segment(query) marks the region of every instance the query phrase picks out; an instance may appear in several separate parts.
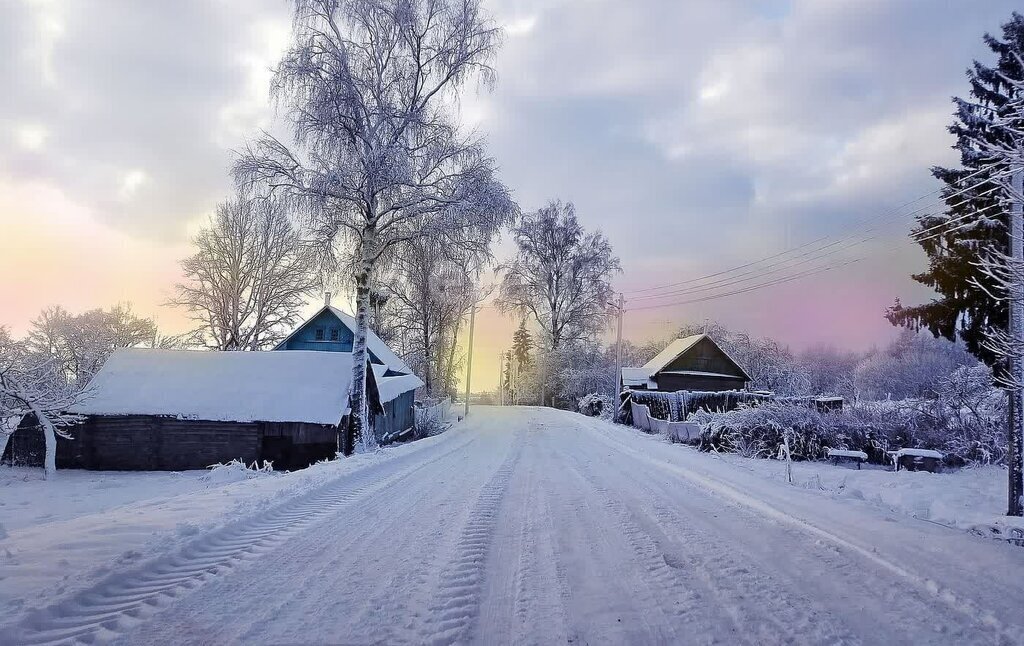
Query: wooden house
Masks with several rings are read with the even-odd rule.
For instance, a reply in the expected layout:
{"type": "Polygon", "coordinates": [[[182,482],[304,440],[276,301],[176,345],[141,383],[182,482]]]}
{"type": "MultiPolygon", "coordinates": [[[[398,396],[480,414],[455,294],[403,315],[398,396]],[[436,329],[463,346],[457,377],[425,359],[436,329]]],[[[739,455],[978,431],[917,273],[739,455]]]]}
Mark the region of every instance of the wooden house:
{"type": "MultiPolygon", "coordinates": [[[[83,422],[71,428],[72,439],[58,439],[57,467],[120,470],[173,470],[196,469],[238,458],[248,463],[270,460],[276,468],[296,469],[337,454],[340,431],[350,413],[349,402],[355,322],[352,317],[327,304],[271,352],[220,352],[144,349],[117,349],[87,386],[87,397],[68,412],[83,416],[83,422]]],[[[367,340],[367,399],[372,429],[379,441],[386,442],[403,437],[414,426],[414,394],[423,381],[371,330],[367,340]]],[[[43,435],[34,424],[22,424],[5,453],[14,462],[42,465],[43,435]]]]}
{"type": "MultiPolygon", "coordinates": [[[[401,436],[412,428],[414,421],[415,390],[424,385],[408,365],[389,348],[372,330],[368,330],[367,341],[367,350],[381,406],[375,413],[372,422],[375,434],[379,441],[384,442],[401,436]]],[[[356,324],[355,318],[330,304],[329,300],[323,307],[294,331],[276,347],[275,351],[314,351],[338,353],[352,353],[356,324]]]]}
{"type": "Polygon", "coordinates": [[[669,392],[682,391],[721,391],[745,389],[750,379],[745,370],[722,349],[712,338],[702,333],[675,340],[641,368],[622,368],[621,387],[631,389],[669,392]]]}
{"type": "MultiPolygon", "coordinates": [[[[215,352],[132,348],[116,350],[89,383],[86,397],[68,411],[82,416],[83,422],[69,429],[73,438],[57,440],[57,467],[114,470],[173,470],[196,469],[235,459],[249,462],[271,460],[277,468],[299,468],[336,454],[339,427],[348,412],[348,393],[352,367],[350,353],[215,352]]],[[[378,407],[376,384],[370,375],[371,407],[378,407]]],[[[41,432],[28,437],[41,439],[41,432]]]]}

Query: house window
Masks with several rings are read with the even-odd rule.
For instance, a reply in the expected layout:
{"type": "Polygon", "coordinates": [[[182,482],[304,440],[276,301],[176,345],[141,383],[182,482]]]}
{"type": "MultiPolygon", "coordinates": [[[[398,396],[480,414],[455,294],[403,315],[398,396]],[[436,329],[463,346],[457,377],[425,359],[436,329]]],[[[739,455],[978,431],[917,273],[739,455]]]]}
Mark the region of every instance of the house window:
{"type": "Polygon", "coordinates": [[[696,369],[700,370],[705,371],[709,368],[710,360],[708,357],[697,357],[695,360],[696,369]]]}
{"type": "Polygon", "coordinates": [[[325,338],[324,332],[325,332],[324,328],[318,327],[315,331],[315,340],[319,341],[323,341],[325,338]]]}
{"type": "Polygon", "coordinates": [[[333,326],[330,330],[330,340],[333,341],[338,341],[339,339],[339,329],[333,326]]]}

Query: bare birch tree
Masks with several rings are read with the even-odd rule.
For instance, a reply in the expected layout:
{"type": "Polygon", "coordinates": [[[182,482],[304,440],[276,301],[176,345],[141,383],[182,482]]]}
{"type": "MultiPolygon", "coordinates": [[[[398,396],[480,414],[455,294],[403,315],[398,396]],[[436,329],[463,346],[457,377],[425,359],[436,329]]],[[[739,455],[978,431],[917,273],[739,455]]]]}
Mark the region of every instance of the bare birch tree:
{"type": "Polygon", "coordinates": [[[244,182],[264,184],[273,192],[286,195],[295,211],[304,215],[326,249],[341,251],[341,263],[351,269],[355,285],[357,330],[355,335],[349,423],[343,447],[348,454],[358,437],[366,448],[373,444],[365,408],[367,322],[373,275],[406,243],[427,236],[441,244],[485,245],[516,213],[508,190],[496,179],[495,162],[486,155],[482,139],[462,132],[451,116],[461,88],[474,78],[488,84],[493,80],[492,59],[500,41],[500,30],[484,15],[477,0],[295,0],[292,45],[276,69],[272,90],[291,127],[292,147],[268,135],[249,147],[235,164],[236,176],[244,182]]]}
{"type": "Polygon", "coordinates": [[[428,238],[409,243],[393,265],[395,275],[383,286],[387,292],[390,309],[389,325],[394,332],[405,357],[423,379],[428,395],[441,397],[455,390],[454,350],[462,322],[473,303],[476,292],[474,285],[480,273],[475,268],[482,259],[473,254],[468,257],[463,250],[435,244],[428,238]]]}
{"type": "Polygon", "coordinates": [[[67,413],[68,408],[86,396],[86,391],[75,389],[65,378],[54,357],[31,352],[11,338],[6,328],[0,328],[0,456],[4,451],[8,441],[26,416],[31,415],[43,432],[45,441],[44,473],[47,479],[52,478],[56,471],[56,436],[69,438],[66,427],[78,421],[79,417],[67,413]]]}
{"type": "Polygon", "coordinates": [[[203,345],[215,350],[258,350],[270,347],[279,342],[298,321],[305,297],[318,287],[316,256],[292,225],[280,200],[239,196],[220,205],[208,226],[192,240],[198,252],[181,262],[186,282],[177,285],[177,295],[172,304],[184,307],[199,325],[196,336],[203,345]]]}
{"type": "Polygon", "coordinates": [[[517,255],[499,268],[503,278],[497,303],[502,311],[532,316],[539,325],[548,349],[555,350],[564,342],[582,340],[596,334],[607,325],[609,303],[612,296],[611,278],[620,270],[619,260],[613,255],[611,245],[600,232],[586,232],[577,220],[573,204],[554,201],[535,213],[525,217],[515,230],[517,255]]]}

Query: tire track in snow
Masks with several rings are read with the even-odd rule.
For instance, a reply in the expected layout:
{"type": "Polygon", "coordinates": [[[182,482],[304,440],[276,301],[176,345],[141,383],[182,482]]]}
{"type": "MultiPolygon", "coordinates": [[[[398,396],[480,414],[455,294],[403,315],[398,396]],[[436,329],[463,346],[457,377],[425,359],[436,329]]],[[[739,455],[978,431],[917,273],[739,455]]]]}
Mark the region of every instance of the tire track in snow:
{"type": "MultiPolygon", "coordinates": [[[[710,615],[692,581],[684,578],[678,570],[670,566],[656,540],[642,529],[631,512],[604,483],[597,478],[592,471],[592,463],[575,454],[565,458],[569,468],[588,484],[601,500],[601,504],[612,519],[646,575],[644,579],[647,589],[640,596],[641,605],[657,609],[662,619],[662,624],[676,643],[680,638],[677,628],[685,625],[688,636],[692,639],[695,635],[719,632],[713,624],[708,621],[710,615]]],[[[742,625],[736,624],[736,632],[741,634],[742,625]]]]}
{"type": "MultiPolygon", "coordinates": [[[[880,572],[912,586],[912,593],[933,598],[969,620],[972,627],[987,634],[986,636],[964,632],[964,639],[971,643],[998,643],[1015,644],[1024,643],[1024,627],[1000,621],[991,611],[981,608],[971,600],[942,585],[926,575],[921,575],[898,562],[887,558],[873,548],[863,546],[823,527],[787,512],[784,508],[753,496],[716,477],[695,472],[646,454],[617,438],[593,428],[581,427],[607,446],[619,451],[635,460],[645,469],[653,467],[665,473],[684,478],[692,486],[708,495],[714,496],[754,514],[758,518],[788,526],[803,536],[813,538],[819,545],[828,545],[835,550],[843,550],[849,557],[855,555],[878,568],[880,572]]],[[[893,601],[906,603],[906,595],[890,589],[893,601]]],[[[955,627],[959,623],[943,616],[944,622],[955,627]]],[[[935,609],[925,606],[931,615],[935,609]]]]}
{"type": "Polygon", "coordinates": [[[618,461],[601,456],[598,472],[606,477],[614,474],[615,479],[629,484],[612,490],[596,477],[593,462],[586,462],[579,471],[605,501],[605,505],[617,519],[628,542],[646,568],[656,587],[653,596],[675,625],[685,624],[690,635],[703,633],[711,635],[721,632],[720,622],[710,617],[705,596],[715,599],[714,605],[733,626],[733,638],[740,642],[755,644],[774,642],[782,635],[793,635],[796,643],[858,643],[858,639],[820,620],[827,613],[804,595],[786,590],[757,567],[754,560],[745,560],[721,542],[729,536],[712,536],[695,529],[692,519],[671,512],[656,502],[657,495],[627,503],[619,492],[634,490],[645,476],[632,473],[618,461]]]}
{"type": "Polygon", "coordinates": [[[561,643],[570,643],[565,602],[559,576],[560,562],[552,537],[551,517],[545,492],[549,490],[550,482],[541,476],[545,466],[544,455],[538,445],[538,437],[543,426],[530,419],[530,429],[522,461],[527,467],[513,479],[508,494],[508,502],[503,508],[503,522],[499,527],[503,529],[508,540],[506,545],[497,544],[491,556],[488,572],[496,575],[489,586],[482,605],[481,622],[488,627],[489,634],[476,636],[479,642],[502,641],[523,645],[561,643]]]}
{"type": "Polygon", "coordinates": [[[525,435],[523,429],[517,429],[516,436],[508,456],[491,479],[482,489],[458,540],[455,553],[441,574],[437,597],[426,619],[426,623],[417,642],[438,645],[466,642],[478,613],[488,554],[501,502],[523,450],[525,435]]]}
{"type": "Polygon", "coordinates": [[[474,440],[474,436],[466,436],[456,445],[441,444],[361,469],[244,520],[210,532],[190,542],[174,554],[158,558],[130,571],[118,573],[49,607],[34,612],[20,622],[0,633],[0,642],[23,644],[88,644],[109,641],[140,624],[195,587],[257,555],[268,551],[327,516],[398,483],[431,464],[463,448],[474,440]],[[425,457],[433,448],[437,455],[425,457]]]}

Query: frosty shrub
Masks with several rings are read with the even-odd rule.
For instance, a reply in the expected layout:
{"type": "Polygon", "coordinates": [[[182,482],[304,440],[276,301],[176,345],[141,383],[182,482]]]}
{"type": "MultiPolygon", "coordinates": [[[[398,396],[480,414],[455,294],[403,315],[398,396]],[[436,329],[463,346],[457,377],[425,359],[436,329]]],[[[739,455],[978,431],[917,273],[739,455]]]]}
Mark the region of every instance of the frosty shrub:
{"type": "Polygon", "coordinates": [[[700,450],[733,452],[752,457],[770,457],[778,454],[785,429],[791,429],[790,441],[793,458],[799,460],[821,459],[826,448],[863,450],[874,463],[885,463],[885,451],[901,448],[927,448],[942,451],[949,465],[1004,464],[1006,459],[1005,394],[992,386],[990,370],[982,365],[960,367],[937,384],[937,398],[866,402],[848,406],[842,411],[822,412],[800,403],[784,401],[769,402],[756,406],[745,405],[727,412],[697,411],[688,417],[702,426],[700,450]]]}
{"type": "Polygon", "coordinates": [[[611,398],[605,395],[594,393],[590,393],[581,398],[578,403],[578,411],[582,414],[591,417],[595,417],[610,418],[614,406],[611,398]]]}
{"type": "Polygon", "coordinates": [[[415,426],[415,439],[421,439],[437,435],[448,429],[449,424],[441,418],[428,416],[418,420],[415,426]]]}
{"type": "Polygon", "coordinates": [[[205,482],[218,485],[251,479],[273,473],[272,461],[265,461],[261,464],[255,461],[251,464],[247,464],[239,459],[235,459],[229,462],[208,466],[209,472],[200,478],[205,482]]]}

